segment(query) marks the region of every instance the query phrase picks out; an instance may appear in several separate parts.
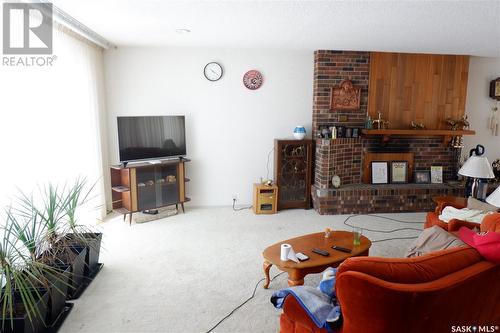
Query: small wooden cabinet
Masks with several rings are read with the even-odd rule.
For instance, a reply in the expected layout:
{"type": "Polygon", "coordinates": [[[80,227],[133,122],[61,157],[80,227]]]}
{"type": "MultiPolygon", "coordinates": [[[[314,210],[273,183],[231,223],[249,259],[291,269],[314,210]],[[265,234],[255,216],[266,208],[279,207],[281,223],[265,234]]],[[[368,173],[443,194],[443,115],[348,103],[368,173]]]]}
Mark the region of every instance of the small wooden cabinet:
{"type": "Polygon", "coordinates": [[[256,183],[258,184],[254,184],[253,199],[253,210],[255,214],[275,214],[277,210],[278,187],[275,185],[266,185],[256,183]]]}
{"type": "Polygon", "coordinates": [[[275,182],[279,189],[278,200],[278,210],[293,208],[300,208],[309,209],[311,205],[312,160],[313,158],[313,144],[312,140],[286,140],[276,139],[274,147],[275,160],[274,165],[275,170],[274,173],[275,182]]]}
{"type": "Polygon", "coordinates": [[[126,215],[130,213],[130,224],[133,212],[138,212],[148,210],[174,205],[178,208],[179,203],[184,213],[184,203],[191,200],[186,197],[185,188],[185,183],[189,181],[185,176],[185,162],[190,161],[187,159],[177,159],[175,160],[167,160],[157,164],[144,163],[130,164],[126,167],[120,166],[113,166],[110,168],[111,178],[113,210],[123,214],[125,219],[126,215]]]}

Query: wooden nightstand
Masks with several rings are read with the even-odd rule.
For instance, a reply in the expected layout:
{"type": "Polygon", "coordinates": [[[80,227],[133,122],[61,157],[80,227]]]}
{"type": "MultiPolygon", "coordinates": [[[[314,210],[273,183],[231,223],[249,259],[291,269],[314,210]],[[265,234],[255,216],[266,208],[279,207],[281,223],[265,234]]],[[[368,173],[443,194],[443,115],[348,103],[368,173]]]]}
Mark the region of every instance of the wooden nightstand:
{"type": "Polygon", "coordinates": [[[277,210],[277,206],[278,188],[276,185],[269,185],[271,186],[256,183],[253,187],[253,210],[255,214],[275,214],[277,210]]]}

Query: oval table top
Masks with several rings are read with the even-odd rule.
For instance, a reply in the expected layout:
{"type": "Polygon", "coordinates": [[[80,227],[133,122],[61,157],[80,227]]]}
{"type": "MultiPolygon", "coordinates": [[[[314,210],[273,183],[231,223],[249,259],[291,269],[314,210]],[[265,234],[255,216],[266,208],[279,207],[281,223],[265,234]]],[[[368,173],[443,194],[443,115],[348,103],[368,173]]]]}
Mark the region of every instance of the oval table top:
{"type": "Polygon", "coordinates": [[[341,262],[348,258],[359,255],[368,250],[371,245],[371,241],[366,236],[361,236],[360,246],[353,246],[353,233],[348,231],[332,231],[329,238],[324,238],[324,232],[320,232],[301,236],[279,242],[268,247],[263,252],[264,259],[277,266],[284,268],[290,268],[301,269],[333,264],[341,262]],[[280,260],[281,246],[284,242],[290,244],[296,253],[301,251],[311,259],[297,263],[291,260],[285,261],[280,260]],[[311,251],[314,247],[329,252],[329,256],[325,257],[311,251]],[[351,249],[352,253],[347,253],[332,249],[333,245],[351,249]]]}

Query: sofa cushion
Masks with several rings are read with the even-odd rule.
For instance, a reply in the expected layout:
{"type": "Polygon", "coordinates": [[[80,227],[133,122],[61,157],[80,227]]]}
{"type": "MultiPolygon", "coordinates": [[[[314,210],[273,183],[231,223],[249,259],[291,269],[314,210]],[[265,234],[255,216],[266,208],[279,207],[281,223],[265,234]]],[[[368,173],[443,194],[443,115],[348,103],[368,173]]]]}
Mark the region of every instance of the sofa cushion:
{"type": "Polygon", "coordinates": [[[480,226],[480,230],[483,232],[492,231],[496,232],[500,232],[500,213],[494,213],[487,215],[483,220],[480,226]]]}
{"type": "Polygon", "coordinates": [[[482,260],[480,254],[474,249],[468,246],[459,247],[435,252],[421,256],[412,258],[392,258],[370,257],[353,257],[346,260],[340,265],[337,273],[337,277],[345,271],[356,271],[370,275],[389,282],[400,283],[420,283],[429,282],[457,271],[469,266],[482,260]]]}
{"type": "Polygon", "coordinates": [[[475,198],[471,197],[469,197],[467,201],[467,208],[473,210],[479,210],[485,212],[485,213],[490,212],[494,212],[498,211],[498,207],[495,206],[485,202],[483,202],[475,198]]]}
{"type": "Polygon", "coordinates": [[[500,263],[500,233],[492,231],[477,233],[465,227],[461,227],[459,231],[459,235],[462,240],[472,247],[473,247],[485,258],[489,261],[496,263],[500,263]]]}
{"type": "Polygon", "coordinates": [[[464,245],[466,244],[454,235],[446,231],[438,226],[432,226],[432,227],[424,229],[417,239],[410,245],[404,257],[414,257],[437,251],[464,245]]]}

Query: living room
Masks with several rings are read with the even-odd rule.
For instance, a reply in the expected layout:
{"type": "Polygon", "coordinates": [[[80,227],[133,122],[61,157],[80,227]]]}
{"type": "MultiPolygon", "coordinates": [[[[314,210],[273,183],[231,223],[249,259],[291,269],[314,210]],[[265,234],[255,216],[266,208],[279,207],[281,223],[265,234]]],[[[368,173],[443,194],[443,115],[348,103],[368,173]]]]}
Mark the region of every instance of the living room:
{"type": "Polygon", "coordinates": [[[1,272],[2,332],[417,332],[497,332],[500,325],[500,111],[500,1],[132,1],[55,1],[2,1],[2,63],[0,73],[3,109],[0,136],[4,153],[0,199],[2,214],[1,272]]]}

